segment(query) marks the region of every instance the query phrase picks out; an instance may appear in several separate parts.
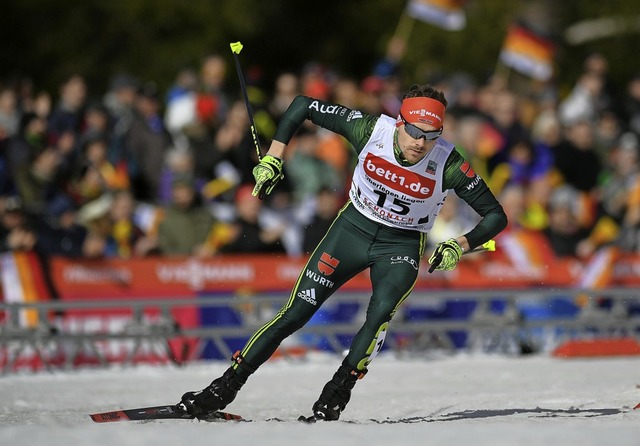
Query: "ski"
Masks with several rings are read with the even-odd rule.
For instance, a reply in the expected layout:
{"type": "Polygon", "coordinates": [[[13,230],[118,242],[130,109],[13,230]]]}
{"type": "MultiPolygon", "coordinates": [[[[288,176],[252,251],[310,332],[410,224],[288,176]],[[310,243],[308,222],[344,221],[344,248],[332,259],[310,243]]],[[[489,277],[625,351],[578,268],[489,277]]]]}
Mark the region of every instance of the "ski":
{"type": "Polygon", "coordinates": [[[242,416],[226,412],[218,411],[210,413],[203,417],[196,417],[190,414],[178,405],[164,405],[162,406],[157,406],[129,409],[118,410],[100,413],[90,414],[91,419],[97,423],[125,421],[162,420],[169,419],[197,419],[201,421],[240,421],[244,420],[242,416]]]}
{"type": "MultiPolygon", "coordinates": [[[[340,420],[334,422],[352,424],[405,424],[426,423],[481,418],[529,413],[531,417],[581,417],[585,418],[623,414],[633,410],[640,409],[640,402],[637,406],[620,409],[578,409],[572,407],[568,409],[545,409],[537,407],[533,409],[508,409],[492,411],[488,410],[468,410],[437,415],[419,416],[400,418],[371,419],[361,420],[340,420]]],[[[97,423],[124,421],[144,421],[178,419],[190,420],[195,419],[208,422],[225,421],[234,421],[251,422],[256,420],[246,419],[239,415],[220,411],[214,412],[205,417],[195,417],[189,414],[178,405],[159,406],[120,410],[91,414],[91,419],[97,423]]],[[[295,420],[299,422],[310,424],[325,421],[314,416],[301,415],[297,418],[283,419],[275,417],[262,420],[269,422],[289,422],[295,420]]]]}

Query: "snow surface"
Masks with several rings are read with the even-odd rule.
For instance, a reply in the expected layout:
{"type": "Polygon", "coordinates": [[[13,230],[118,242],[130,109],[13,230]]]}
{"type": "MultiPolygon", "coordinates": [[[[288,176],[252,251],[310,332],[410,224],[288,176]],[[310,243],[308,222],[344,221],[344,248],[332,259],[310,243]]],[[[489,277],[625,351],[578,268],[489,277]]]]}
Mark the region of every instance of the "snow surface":
{"type": "Polygon", "coordinates": [[[226,369],[228,362],[211,362],[191,364],[183,368],[168,366],[145,366],[64,372],[11,375],[0,377],[0,446],[39,445],[55,446],[88,445],[179,445],[191,446],[227,444],[256,445],[463,445],[467,446],[576,445],[640,445],[640,410],[632,410],[640,400],[640,360],[635,358],[565,360],[542,356],[518,357],[464,355],[399,359],[389,354],[381,354],[370,367],[370,372],[355,388],[351,401],[339,422],[306,424],[295,421],[300,414],[309,414],[311,405],[341,361],[336,355],[318,353],[297,362],[278,360],[268,362],[252,377],[228,410],[254,421],[208,423],[189,420],[174,420],[147,422],[92,423],[89,413],[177,402],[184,391],[202,388],[226,369]],[[285,421],[268,421],[272,417],[285,421]]]}

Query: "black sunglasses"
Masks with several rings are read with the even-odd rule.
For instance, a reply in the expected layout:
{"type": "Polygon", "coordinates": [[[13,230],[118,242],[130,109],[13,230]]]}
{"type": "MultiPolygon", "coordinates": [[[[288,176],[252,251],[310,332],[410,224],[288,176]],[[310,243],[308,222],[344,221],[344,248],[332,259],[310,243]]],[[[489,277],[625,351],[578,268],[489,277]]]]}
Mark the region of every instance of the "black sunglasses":
{"type": "Polygon", "coordinates": [[[432,141],[440,137],[443,131],[442,126],[440,129],[432,131],[425,131],[410,123],[409,124],[401,114],[400,116],[405,126],[405,130],[409,136],[410,136],[414,139],[418,139],[423,138],[427,141],[432,141]]]}

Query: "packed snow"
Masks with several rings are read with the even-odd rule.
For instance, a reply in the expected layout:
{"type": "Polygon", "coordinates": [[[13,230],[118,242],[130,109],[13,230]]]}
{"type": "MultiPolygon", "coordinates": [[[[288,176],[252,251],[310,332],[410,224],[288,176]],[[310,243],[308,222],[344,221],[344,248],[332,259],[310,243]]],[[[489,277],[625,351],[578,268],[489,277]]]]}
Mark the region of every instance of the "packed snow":
{"type": "Polygon", "coordinates": [[[349,404],[340,421],[308,424],[295,421],[302,414],[309,415],[312,404],[341,361],[339,356],[327,353],[316,353],[297,361],[275,360],[267,362],[249,381],[227,410],[241,415],[252,422],[200,422],[193,420],[172,420],[145,422],[93,423],[87,414],[98,412],[177,402],[184,391],[202,388],[224,371],[229,363],[222,361],[193,363],[181,368],[173,366],[143,366],[85,370],[10,374],[0,378],[0,445],[37,445],[58,446],[81,445],[211,445],[227,443],[258,445],[435,445],[615,445],[640,445],[640,410],[632,409],[640,400],[640,360],[636,358],[582,359],[558,359],[542,355],[515,357],[484,355],[425,356],[401,359],[391,353],[381,354],[370,367],[370,373],[357,384],[349,404]]]}

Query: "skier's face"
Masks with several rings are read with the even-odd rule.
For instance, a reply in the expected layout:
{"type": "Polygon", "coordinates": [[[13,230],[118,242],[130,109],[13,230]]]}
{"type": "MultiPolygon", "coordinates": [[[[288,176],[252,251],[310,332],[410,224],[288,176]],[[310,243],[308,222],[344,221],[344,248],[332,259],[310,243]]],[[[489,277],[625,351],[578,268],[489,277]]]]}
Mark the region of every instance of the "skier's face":
{"type": "Polygon", "coordinates": [[[406,125],[412,125],[425,132],[436,132],[438,129],[427,124],[417,123],[415,124],[403,124],[398,129],[398,142],[401,152],[406,160],[413,164],[417,163],[429,153],[436,143],[437,139],[429,140],[423,137],[416,139],[407,133],[406,125]]]}

